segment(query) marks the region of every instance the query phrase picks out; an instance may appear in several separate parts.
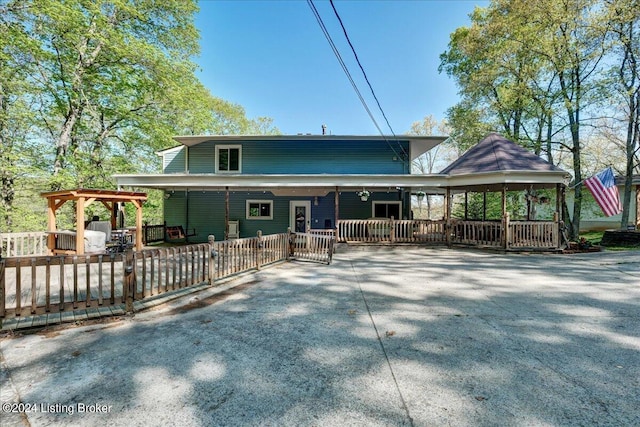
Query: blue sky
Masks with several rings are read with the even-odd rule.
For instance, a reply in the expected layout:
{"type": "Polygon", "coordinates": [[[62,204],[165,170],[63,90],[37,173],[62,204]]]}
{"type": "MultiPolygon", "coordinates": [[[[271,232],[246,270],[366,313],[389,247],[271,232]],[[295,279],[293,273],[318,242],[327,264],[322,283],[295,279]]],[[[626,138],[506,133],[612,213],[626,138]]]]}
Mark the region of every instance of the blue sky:
{"type": "MultiPolygon", "coordinates": [[[[326,123],[328,132],[338,135],[379,135],[378,131],[366,112],[337,60],[306,0],[254,1],[209,0],[200,2],[200,12],[195,22],[201,33],[201,54],[197,61],[201,68],[198,76],[214,95],[243,106],[248,117],[269,116],[283,134],[321,133],[321,125],[326,123]]],[[[446,50],[450,33],[459,27],[469,25],[469,15],[476,5],[487,6],[485,1],[428,0],[398,1],[333,0],[360,60],[395,134],[405,134],[413,123],[430,114],[440,121],[458,99],[456,86],[446,75],[438,73],[439,55],[446,50]]],[[[376,120],[385,134],[391,133],[376,104],[348,45],[329,2],[325,0],[315,0],[314,3],[376,120]]]]}

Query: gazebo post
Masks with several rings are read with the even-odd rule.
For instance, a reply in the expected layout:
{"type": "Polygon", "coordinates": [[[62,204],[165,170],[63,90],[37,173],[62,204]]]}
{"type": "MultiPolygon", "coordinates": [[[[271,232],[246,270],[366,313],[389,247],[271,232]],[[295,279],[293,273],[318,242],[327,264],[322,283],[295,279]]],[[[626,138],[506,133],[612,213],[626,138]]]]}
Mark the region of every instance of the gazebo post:
{"type": "Polygon", "coordinates": [[[85,217],[84,213],[85,203],[85,197],[79,197],[76,202],[76,255],[84,255],[84,245],[85,223],[85,217]]]}
{"type": "Polygon", "coordinates": [[[502,191],[502,207],[503,229],[503,247],[505,250],[508,249],[509,243],[509,216],[507,210],[507,188],[506,184],[503,184],[502,191]]]}
{"type": "Polygon", "coordinates": [[[140,252],[143,248],[142,224],[142,204],[139,200],[132,201],[132,202],[136,208],[136,250],[140,252]]]}
{"type": "Polygon", "coordinates": [[[487,200],[487,192],[486,187],[483,191],[483,211],[482,220],[485,221],[486,221],[487,200]]]}
{"type": "Polygon", "coordinates": [[[110,210],[111,216],[110,220],[112,229],[114,230],[117,229],[117,208],[118,204],[116,202],[112,202],[110,210]]]}
{"type": "Polygon", "coordinates": [[[464,197],[465,195],[465,205],[464,218],[466,222],[468,219],[468,191],[465,190],[464,197]]]}
{"type": "Polygon", "coordinates": [[[56,212],[55,199],[51,196],[48,200],[47,214],[48,230],[50,232],[47,237],[48,254],[53,255],[55,248],[55,234],[52,233],[56,231],[56,212]]]}

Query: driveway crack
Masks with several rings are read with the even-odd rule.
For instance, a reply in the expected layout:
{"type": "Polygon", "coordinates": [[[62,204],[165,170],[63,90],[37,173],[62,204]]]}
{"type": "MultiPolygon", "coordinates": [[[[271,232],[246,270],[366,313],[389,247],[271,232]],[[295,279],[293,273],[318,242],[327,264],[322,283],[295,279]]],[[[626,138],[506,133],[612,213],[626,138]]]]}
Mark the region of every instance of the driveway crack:
{"type": "Polygon", "coordinates": [[[409,422],[409,426],[414,426],[413,418],[411,417],[410,412],[398,383],[397,379],[381,336],[374,319],[357,273],[352,261],[348,260],[351,267],[362,298],[366,308],[370,321],[375,333],[394,383],[396,389],[409,422]]]}

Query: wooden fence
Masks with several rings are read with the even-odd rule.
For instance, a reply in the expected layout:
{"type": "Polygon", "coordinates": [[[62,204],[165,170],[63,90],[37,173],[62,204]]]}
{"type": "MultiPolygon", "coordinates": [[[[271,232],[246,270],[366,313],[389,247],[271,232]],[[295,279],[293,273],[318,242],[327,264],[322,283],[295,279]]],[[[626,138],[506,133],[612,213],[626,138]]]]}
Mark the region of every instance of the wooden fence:
{"type": "Polygon", "coordinates": [[[316,262],[320,262],[330,264],[332,260],[335,238],[331,235],[326,235],[322,233],[312,233],[292,233],[289,238],[290,252],[290,256],[295,259],[316,262]]]}
{"type": "Polygon", "coordinates": [[[445,221],[417,220],[396,220],[392,218],[387,219],[347,220],[339,220],[337,223],[337,241],[342,242],[371,242],[394,243],[446,243],[445,221]]]}
{"type": "Polygon", "coordinates": [[[259,269],[266,265],[288,259],[288,234],[286,233],[264,236],[259,233],[257,237],[228,240],[219,242],[211,241],[213,252],[214,280],[253,269],[259,269]]]}
{"type": "Polygon", "coordinates": [[[128,312],[132,310],[134,301],[208,281],[212,282],[247,270],[258,269],[270,264],[288,259],[290,254],[289,233],[284,233],[251,238],[163,248],[147,249],[143,251],[95,255],[72,255],[0,258],[0,318],[50,313],[65,313],[77,309],[99,309],[124,303],[128,312]]]}

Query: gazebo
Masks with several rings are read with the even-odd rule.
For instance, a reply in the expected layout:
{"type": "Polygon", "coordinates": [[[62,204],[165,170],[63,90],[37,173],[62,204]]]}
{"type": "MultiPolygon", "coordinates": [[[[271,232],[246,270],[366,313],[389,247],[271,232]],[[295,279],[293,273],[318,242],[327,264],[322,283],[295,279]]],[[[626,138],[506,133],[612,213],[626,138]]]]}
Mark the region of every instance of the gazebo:
{"type": "MultiPolygon", "coordinates": [[[[465,221],[459,221],[453,237],[471,243],[499,244],[505,248],[523,246],[559,246],[559,226],[564,198],[565,184],[570,178],[569,173],[543,159],[499,134],[493,132],[439,173],[449,177],[445,198],[447,202],[445,208],[446,219],[451,222],[451,195],[455,193],[465,193],[465,221]],[[507,191],[526,191],[533,192],[541,189],[556,189],[555,211],[553,222],[534,221],[528,208],[526,221],[511,222],[507,210],[507,191]],[[486,209],[486,196],[487,192],[502,192],[502,224],[492,225],[485,221],[486,209]],[[484,194],[483,221],[468,221],[467,217],[466,196],[468,192],[478,192],[484,194]],[[490,240],[486,235],[493,235],[490,240]]],[[[528,205],[534,200],[527,199],[528,205]]]]}
{"type": "Polygon", "coordinates": [[[60,253],[81,255],[85,253],[84,247],[85,229],[85,208],[94,202],[101,202],[111,213],[111,228],[116,229],[118,203],[131,202],[136,208],[136,222],[135,247],[138,251],[143,248],[142,233],[142,203],[148,199],[146,193],[126,191],[87,189],[81,189],[65,190],[41,193],[41,196],[46,198],[48,203],[47,215],[48,223],[48,235],[47,244],[49,254],[56,254],[60,253]],[[75,244],[73,249],[65,248],[56,248],[56,212],[68,201],[76,202],[76,219],[75,244]]]}

